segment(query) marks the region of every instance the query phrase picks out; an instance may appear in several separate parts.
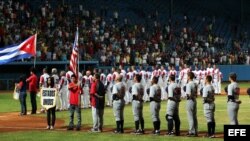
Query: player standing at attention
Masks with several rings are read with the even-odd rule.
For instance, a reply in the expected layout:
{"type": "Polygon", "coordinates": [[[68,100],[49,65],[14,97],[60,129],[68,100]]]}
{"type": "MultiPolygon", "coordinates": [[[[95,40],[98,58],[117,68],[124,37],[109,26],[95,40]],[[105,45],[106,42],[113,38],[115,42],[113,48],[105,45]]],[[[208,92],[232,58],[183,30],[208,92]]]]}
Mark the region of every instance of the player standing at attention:
{"type": "Polygon", "coordinates": [[[186,90],[187,104],[186,106],[188,119],[189,125],[189,130],[187,134],[187,136],[191,137],[192,136],[198,136],[198,131],[197,131],[198,126],[197,115],[197,103],[196,99],[197,95],[197,86],[193,80],[194,76],[194,73],[192,72],[188,72],[188,84],[186,86],[186,90]]]}
{"type": "MultiPolygon", "coordinates": [[[[59,81],[60,81],[59,77],[57,73],[57,69],[56,68],[52,68],[51,75],[52,73],[52,77],[54,80],[54,84],[55,88],[57,88],[58,90],[59,85],[59,81]]],[[[58,110],[62,109],[61,104],[62,103],[61,98],[60,100],[58,93],[56,97],[57,97],[56,100],[57,98],[56,107],[56,111],[60,111],[58,110]]]]}
{"type": "Polygon", "coordinates": [[[142,76],[138,74],[137,73],[134,77],[134,82],[135,82],[133,86],[132,87],[132,106],[134,118],[135,124],[135,134],[144,134],[144,126],[143,109],[143,102],[144,88],[142,84],[140,83],[142,76]],[[141,124],[141,130],[139,130],[139,124],[141,124]]]}
{"type": "MultiPolygon", "coordinates": [[[[48,73],[47,72],[47,68],[44,68],[43,71],[43,73],[40,77],[39,83],[40,89],[41,91],[42,88],[46,88],[47,86],[47,79],[50,77],[48,73]]],[[[45,109],[42,107],[40,111],[41,113],[45,113],[45,109]]]]}
{"type": "Polygon", "coordinates": [[[236,125],[240,124],[238,122],[238,114],[239,106],[241,103],[241,101],[239,99],[240,89],[238,83],[236,82],[237,78],[237,77],[236,73],[230,73],[229,75],[229,79],[230,83],[227,88],[227,93],[228,97],[227,108],[228,113],[231,126],[232,125],[236,125]]]}
{"type": "Polygon", "coordinates": [[[113,86],[113,82],[112,84],[113,80],[113,77],[111,72],[109,69],[106,79],[105,86],[107,98],[107,104],[105,105],[112,107],[112,89],[111,89],[113,86]]]}
{"type": "Polygon", "coordinates": [[[161,106],[161,89],[159,85],[158,84],[158,77],[153,77],[152,80],[152,84],[150,88],[149,96],[150,100],[150,108],[153,124],[154,127],[153,134],[158,135],[160,135],[160,122],[159,113],[161,106]]]}
{"type": "Polygon", "coordinates": [[[69,102],[68,101],[68,97],[67,93],[68,93],[67,87],[68,83],[66,76],[66,72],[65,71],[61,71],[60,74],[61,78],[60,79],[58,88],[59,90],[59,95],[58,93],[61,103],[61,107],[60,105],[61,109],[59,110],[65,110],[69,107],[67,107],[69,102]]]}
{"type": "Polygon", "coordinates": [[[114,133],[124,133],[123,127],[124,123],[124,112],[125,102],[124,98],[126,91],[125,86],[122,82],[122,76],[119,74],[115,77],[116,81],[114,85],[113,86],[112,92],[113,104],[113,110],[116,122],[116,131],[115,129],[114,133]]]}
{"type": "Polygon", "coordinates": [[[203,102],[204,114],[207,121],[208,137],[210,138],[214,138],[215,130],[215,120],[214,116],[215,108],[215,102],[214,104],[215,97],[214,99],[215,90],[211,83],[212,81],[212,77],[209,75],[207,75],[205,81],[205,88],[204,86],[202,94],[203,100],[203,102]]]}
{"type": "Polygon", "coordinates": [[[213,68],[213,78],[212,76],[213,80],[213,85],[215,90],[215,94],[218,94],[219,92],[219,85],[218,84],[220,75],[219,77],[220,74],[218,73],[220,72],[218,67],[217,69],[217,67],[214,63],[213,68]]]}
{"type": "Polygon", "coordinates": [[[166,119],[168,123],[168,131],[167,135],[174,135],[173,128],[175,124],[175,135],[178,136],[180,135],[180,126],[179,109],[179,104],[181,97],[181,89],[179,85],[175,82],[175,75],[170,75],[169,77],[170,85],[168,87],[168,97],[167,108],[166,119]]]}

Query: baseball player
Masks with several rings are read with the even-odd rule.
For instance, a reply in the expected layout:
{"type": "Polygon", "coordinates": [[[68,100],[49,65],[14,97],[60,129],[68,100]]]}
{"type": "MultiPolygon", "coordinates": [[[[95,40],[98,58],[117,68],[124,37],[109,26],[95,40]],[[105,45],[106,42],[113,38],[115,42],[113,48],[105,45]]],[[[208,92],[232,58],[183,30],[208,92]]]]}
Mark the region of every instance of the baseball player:
{"type": "Polygon", "coordinates": [[[188,84],[186,86],[186,90],[187,104],[186,106],[188,118],[189,124],[189,130],[187,134],[187,136],[198,136],[198,132],[197,131],[198,127],[197,114],[197,103],[196,99],[197,95],[197,86],[193,80],[194,76],[194,74],[193,72],[189,72],[188,75],[188,84]]]}
{"type": "Polygon", "coordinates": [[[146,76],[147,74],[145,70],[141,67],[139,74],[141,75],[141,83],[144,87],[146,84],[146,76]]]}
{"type": "MultiPolygon", "coordinates": [[[[50,77],[48,73],[47,72],[47,68],[44,68],[43,71],[43,73],[40,77],[39,83],[40,89],[48,87],[47,86],[47,79],[50,77]]],[[[42,107],[40,111],[41,113],[45,113],[45,109],[42,107]]]]}
{"type": "Polygon", "coordinates": [[[162,82],[158,84],[160,85],[162,92],[162,100],[167,100],[167,94],[165,90],[165,89],[167,86],[167,79],[168,73],[163,65],[162,67],[161,65],[161,69],[159,71],[160,74],[159,79],[163,80],[162,81],[162,82]]]}
{"type": "Polygon", "coordinates": [[[153,66],[152,71],[151,80],[152,82],[153,77],[159,77],[159,72],[157,66],[153,66]]]}
{"type": "MultiPolygon", "coordinates": [[[[66,73],[67,85],[69,85],[71,83],[71,76],[73,75],[73,72],[70,69],[69,65],[66,73]]],[[[68,101],[67,101],[67,107],[69,108],[70,107],[70,104],[69,104],[69,94],[70,94],[70,91],[68,90],[68,88],[67,88],[67,99],[68,99],[68,101]]],[[[68,86],[67,87],[68,87],[68,86]]]]}
{"type": "Polygon", "coordinates": [[[105,84],[106,78],[106,76],[103,70],[101,69],[99,69],[100,79],[100,81],[104,84],[105,84]]]}
{"type": "Polygon", "coordinates": [[[174,135],[173,128],[175,124],[175,135],[178,136],[180,135],[180,126],[179,109],[179,104],[181,97],[181,90],[180,86],[176,83],[175,82],[175,75],[171,75],[169,78],[170,84],[168,87],[168,99],[167,106],[166,119],[168,123],[168,131],[167,135],[174,135]]]}
{"type": "Polygon", "coordinates": [[[129,90],[132,86],[134,82],[133,81],[134,73],[132,69],[132,67],[130,68],[129,69],[126,75],[127,89],[125,99],[126,103],[127,103],[131,102],[132,98],[131,99],[131,94],[129,90]]]}
{"type": "Polygon", "coordinates": [[[198,90],[198,94],[199,94],[201,87],[201,70],[199,70],[197,64],[195,67],[195,70],[191,71],[194,73],[195,77],[194,82],[197,84],[198,88],[197,86],[198,90]]]}
{"type": "Polygon", "coordinates": [[[113,83],[112,83],[113,81],[113,77],[111,72],[109,70],[109,74],[108,72],[106,79],[105,86],[107,97],[107,104],[106,105],[108,106],[112,106],[112,92],[111,88],[113,87],[113,83]]]}
{"type": "Polygon", "coordinates": [[[115,129],[114,133],[124,133],[123,127],[124,123],[124,112],[125,102],[124,98],[126,90],[125,86],[122,82],[122,76],[119,74],[117,74],[115,80],[116,78],[116,82],[113,86],[112,92],[113,104],[113,110],[116,121],[116,131],[115,129]]]}
{"type": "Polygon", "coordinates": [[[207,75],[213,76],[211,77],[213,78],[214,69],[211,65],[210,62],[207,67],[207,71],[206,69],[207,73],[207,75]]]}
{"type": "Polygon", "coordinates": [[[159,85],[158,84],[158,77],[153,77],[152,80],[152,85],[150,87],[149,97],[150,99],[150,108],[153,124],[154,127],[153,134],[158,135],[160,134],[160,122],[159,113],[161,106],[161,89],[159,85]]]}
{"type": "Polygon", "coordinates": [[[138,74],[137,73],[134,77],[134,82],[135,82],[133,86],[132,87],[132,105],[133,112],[135,124],[135,134],[144,134],[144,126],[143,109],[143,102],[144,88],[142,84],[140,83],[142,76],[138,74]],[[139,124],[141,124],[141,130],[139,130],[139,124]]]}
{"type": "MultiPolygon", "coordinates": [[[[52,73],[52,79],[53,77],[54,81],[55,88],[58,88],[59,84],[59,77],[57,73],[57,69],[56,68],[52,68],[51,75],[52,73]]],[[[61,100],[57,94],[56,99],[59,99],[57,100],[56,101],[56,110],[58,111],[62,108],[60,107],[61,105],[61,100]]]]}
{"type": "Polygon", "coordinates": [[[69,102],[68,99],[69,101],[68,97],[67,93],[68,93],[67,87],[68,83],[66,76],[66,72],[65,71],[61,71],[60,73],[61,79],[60,79],[58,88],[59,90],[59,96],[61,103],[61,107],[60,105],[61,109],[59,110],[66,110],[69,102]]]}
{"type": "Polygon", "coordinates": [[[205,81],[205,88],[204,86],[202,94],[203,100],[203,104],[204,114],[207,121],[208,137],[210,138],[214,138],[215,130],[215,120],[214,116],[215,108],[215,102],[214,104],[215,97],[214,99],[215,90],[211,83],[212,81],[212,77],[209,75],[207,75],[205,81]]]}
{"type": "Polygon", "coordinates": [[[70,68],[69,66],[67,73],[66,71],[66,76],[68,83],[68,85],[71,81],[71,77],[73,74],[73,73],[70,69],[70,68]]]}
{"type": "Polygon", "coordinates": [[[145,88],[144,86],[144,92],[145,94],[143,98],[144,102],[148,102],[149,100],[149,96],[150,95],[146,94],[147,93],[147,89],[149,89],[151,85],[151,78],[150,80],[151,76],[151,72],[148,67],[147,70],[145,74],[145,86],[144,84],[145,88]]]}
{"type": "Polygon", "coordinates": [[[241,104],[241,101],[239,99],[240,89],[238,83],[236,82],[237,78],[237,77],[236,73],[230,73],[229,75],[229,79],[230,83],[227,88],[227,91],[226,92],[228,96],[227,109],[229,117],[230,123],[232,125],[236,125],[240,124],[238,122],[238,116],[239,104],[241,104]]]}
{"type": "MultiPolygon", "coordinates": [[[[188,81],[188,74],[190,71],[190,69],[187,64],[184,64],[184,66],[182,72],[181,83],[182,89],[185,85],[186,87],[186,85],[188,81]]],[[[182,96],[184,99],[186,95],[184,91],[184,94],[182,90],[182,96]]]]}
{"type": "Polygon", "coordinates": [[[180,83],[181,87],[181,90],[182,96],[180,97],[185,98],[185,94],[184,89],[183,89],[186,84],[187,83],[183,81],[185,68],[181,66],[179,66],[178,79],[179,82],[177,83],[180,83]]]}
{"type": "Polygon", "coordinates": [[[86,75],[84,75],[82,79],[82,83],[84,84],[83,87],[83,93],[84,93],[81,98],[82,98],[82,103],[83,101],[82,105],[83,103],[83,108],[89,108],[90,106],[90,94],[89,92],[92,81],[92,77],[93,78],[91,74],[91,71],[87,70],[89,71],[86,71],[86,75]]]}
{"type": "Polygon", "coordinates": [[[123,66],[121,65],[119,65],[119,70],[120,68],[122,75],[123,73],[123,77],[127,76],[126,75],[126,72],[123,66]]]}
{"type": "Polygon", "coordinates": [[[221,84],[223,76],[222,72],[220,70],[219,72],[218,85],[218,94],[221,94],[221,84]]]}
{"type": "Polygon", "coordinates": [[[219,84],[218,86],[219,78],[219,74],[220,76],[219,72],[220,72],[218,68],[217,68],[215,64],[213,66],[213,71],[214,69],[213,74],[213,85],[215,90],[215,94],[218,94],[219,92],[219,84]]]}
{"type": "Polygon", "coordinates": [[[39,84],[40,88],[44,87],[48,87],[46,86],[47,84],[47,82],[46,82],[49,77],[50,77],[48,73],[47,72],[47,68],[44,68],[43,71],[43,73],[40,77],[39,84]]]}
{"type": "Polygon", "coordinates": [[[201,72],[200,76],[201,74],[200,79],[201,88],[203,88],[205,85],[205,79],[207,75],[207,72],[204,66],[201,66],[201,72]]]}
{"type": "Polygon", "coordinates": [[[176,78],[177,74],[177,73],[175,69],[175,66],[171,65],[173,66],[169,66],[169,71],[167,79],[167,83],[169,81],[169,77],[172,75],[174,75],[176,78]]]}

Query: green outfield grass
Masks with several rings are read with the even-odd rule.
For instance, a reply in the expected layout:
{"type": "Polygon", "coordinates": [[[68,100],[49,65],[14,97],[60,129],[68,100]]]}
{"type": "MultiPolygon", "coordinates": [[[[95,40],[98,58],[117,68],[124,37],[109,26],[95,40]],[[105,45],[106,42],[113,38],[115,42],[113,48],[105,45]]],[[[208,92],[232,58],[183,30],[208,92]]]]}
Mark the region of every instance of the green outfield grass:
{"type": "MultiPolygon", "coordinates": [[[[240,88],[250,88],[250,82],[240,82],[239,84],[240,88]]],[[[223,84],[222,82],[221,88],[222,86],[222,91],[224,91],[224,87],[228,85],[230,83],[228,82],[224,82],[223,84]]]]}
{"type": "MultiPolygon", "coordinates": [[[[81,140],[87,141],[88,140],[103,140],[107,141],[112,140],[126,141],[143,140],[167,140],[171,141],[182,140],[188,141],[197,140],[211,140],[211,139],[199,137],[200,138],[191,138],[182,136],[180,137],[156,136],[152,135],[146,135],[138,136],[129,134],[117,135],[110,132],[95,134],[83,131],[78,132],[74,131],[63,131],[59,130],[51,131],[43,130],[45,131],[39,131],[23,131],[4,133],[0,133],[0,140],[3,141],[21,140],[25,141],[50,140],[58,141],[81,140]]],[[[216,110],[215,114],[216,122],[216,133],[223,133],[223,125],[229,123],[227,112],[226,104],[227,98],[226,96],[218,95],[215,100],[216,104],[216,110]]],[[[0,94],[0,114],[7,112],[18,112],[20,108],[19,101],[13,100],[12,95],[6,93],[4,94],[0,94]]],[[[242,101],[239,112],[239,124],[250,124],[250,118],[248,117],[250,114],[250,100],[249,96],[245,95],[241,95],[240,98],[242,101]]],[[[197,107],[198,123],[198,132],[206,132],[206,121],[203,112],[202,100],[200,97],[197,99],[198,103],[197,107]]],[[[106,107],[104,114],[104,128],[115,128],[115,123],[112,108],[106,107]]],[[[186,104],[186,100],[181,100],[180,107],[181,131],[187,131],[188,127],[187,116],[185,108],[186,104]]],[[[129,127],[129,129],[134,128],[134,123],[133,118],[132,109],[131,105],[126,105],[125,110],[125,126],[124,124],[125,132],[129,127]]],[[[92,124],[91,111],[90,109],[82,109],[82,127],[91,127],[92,124]]],[[[144,108],[145,128],[152,131],[152,124],[150,112],[149,107],[149,103],[144,103],[144,108]]],[[[167,123],[165,119],[166,107],[166,101],[163,101],[161,105],[160,118],[161,116],[161,131],[166,133],[167,123]]],[[[66,111],[62,112],[56,112],[57,118],[65,120],[65,127],[68,123],[69,119],[69,113],[66,111]]],[[[28,94],[27,100],[28,112],[31,109],[30,98],[28,94]]],[[[246,88],[248,87],[248,83],[243,83],[239,85],[246,88]]],[[[45,119],[45,114],[39,114],[35,116],[44,116],[45,119]]],[[[216,138],[212,140],[224,140],[221,138],[216,138]]]]}

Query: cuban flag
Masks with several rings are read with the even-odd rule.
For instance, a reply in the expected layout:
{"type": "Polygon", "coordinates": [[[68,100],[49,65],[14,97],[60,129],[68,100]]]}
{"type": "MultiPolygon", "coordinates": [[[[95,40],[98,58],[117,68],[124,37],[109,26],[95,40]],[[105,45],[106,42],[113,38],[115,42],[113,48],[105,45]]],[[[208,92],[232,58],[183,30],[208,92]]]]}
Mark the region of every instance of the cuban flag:
{"type": "Polygon", "coordinates": [[[37,35],[35,34],[27,39],[23,42],[17,45],[8,46],[3,48],[0,48],[0,65],[5,64],[12,62],[16,60],[24,59],[25,58],[29,58],[36,55],[36,43],[37,35]]]}

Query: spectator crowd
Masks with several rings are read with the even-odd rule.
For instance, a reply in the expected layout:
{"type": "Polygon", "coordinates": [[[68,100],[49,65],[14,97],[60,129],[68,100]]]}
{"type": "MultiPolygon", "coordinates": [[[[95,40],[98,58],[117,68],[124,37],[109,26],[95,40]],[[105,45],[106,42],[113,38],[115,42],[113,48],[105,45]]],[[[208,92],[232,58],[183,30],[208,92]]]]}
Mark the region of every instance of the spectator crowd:
{"type": "Polygon", "coordinates": [[[213,28],[216,23],[214,18],[203,18],[206,25],[203,32],[199,33],[192,29],[190,25],[190,20],[188,15],[184,15],[182,20],[170,20],[166,23],[162,23],[157,20],[157,13],[147,17],[150,21],[146,24],[138,24],[132,23],[130,18],[120,19],[118,10],[110,10],[107,8],[103,8],[99,11],[92,9],[85,9],[81,4],[76,8],[71,5],[65,4],[58,2],[57,6],[52,8],[50,1],[45,1],[39,8],[35,10],[27,3],[17,0],[0,0],[0,47],[3,47],[21,42],[26,39],[31,35],[36,33],[38,34],[37,47],[37,52],[36,57],[38,61],[66,61],[70,59],[76,26],[79,26],[79,52],[80,60],[98,60],[101,65],[111,66],[120,65],[160,65],[175,64],[175,67],[185,63],[191,65],[207,65],[208,63],[215,64],[250,64],[250,58],[248,51],[242,50],[242,45],[247,39],[247,33],[244,33],[241,38],[232,40],[231,49],[226,48],[226,38],[217,36],[213,32],[213,28]],[[109,19],[106,12],[110,12],[113,14],[109,19]]]}

